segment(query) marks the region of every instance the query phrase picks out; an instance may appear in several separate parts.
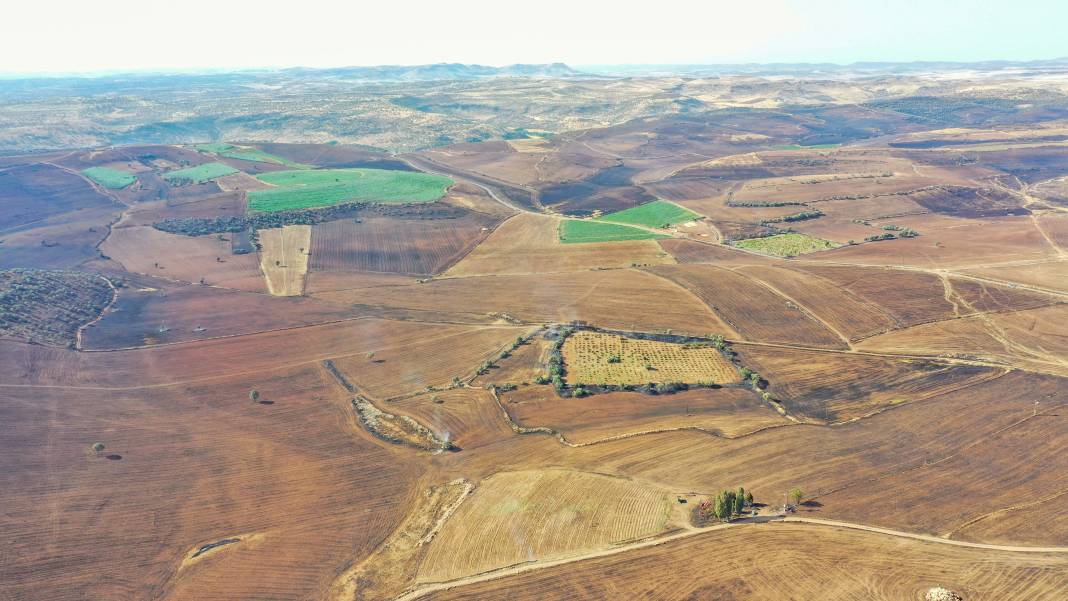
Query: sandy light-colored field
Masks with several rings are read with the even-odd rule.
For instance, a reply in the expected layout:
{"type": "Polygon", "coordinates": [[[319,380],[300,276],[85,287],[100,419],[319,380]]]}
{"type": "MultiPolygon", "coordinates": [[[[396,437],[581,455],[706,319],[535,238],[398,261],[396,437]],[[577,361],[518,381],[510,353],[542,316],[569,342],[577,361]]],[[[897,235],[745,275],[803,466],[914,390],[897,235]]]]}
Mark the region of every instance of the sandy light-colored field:
{"type": "Polygon", "coordinates": [[[1062,556],[961,548],[861,531],[800,523],[736,527],[693,536],[661,545],[454,588],[421,597],[430,600],[505,598],[518,600],[636,598],[677,600],[692,599],[740,600],[745,599],[818,599],[826,601],[887,601],[922,601],[924,594],[933,587],[944,586],[970,600],[1030,599],[1036,601],[1057,601],[1068,584],[1068,561],[1062,556]],[[707,565],[710,556],[723,556],[713,570],[707,565]]]}
{"type": "Polygon", "coordinates": [[[657,534],[669,527],[670,507],[665,491],[624,479],[565,469],[543,469],[531,471],[500,472],[480,482],[475,491],[446,523],[432,544],[419,573],[419,582],[430,582],[448,580],[526,561],[551,559],[592,550],[657,534]]]}
{"type": "Polygon", "coordinates": [[[269,293],[276,296],[300,296],[303,292],[311,243],[311,227],[306,225],[288,225],[282,228],[263,229],[258,232],[261,247],[260,256],[260,265],[269,293]]]}

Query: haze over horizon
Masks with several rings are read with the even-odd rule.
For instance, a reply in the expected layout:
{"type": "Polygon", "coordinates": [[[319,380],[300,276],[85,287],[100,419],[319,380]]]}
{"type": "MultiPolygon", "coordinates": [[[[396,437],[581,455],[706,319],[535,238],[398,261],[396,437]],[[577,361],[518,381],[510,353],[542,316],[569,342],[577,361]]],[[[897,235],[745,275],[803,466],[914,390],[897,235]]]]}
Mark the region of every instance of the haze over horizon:
{"type": "Polygon", "coordinates": [[[937,61],[1038,60],[1068,56],[1068,44],[1059,27],[1068,20],[1068,5],[1050,0],[1023,0],[1013,3],[952,0],[925,2],[918,0],[843,2],[832,0],[774,0],[746,5],[724,2],[696,3],[673,0],[658,3],[655,12],[639,12],[602,2],[579,4],[555,0],[543,1],[527,22],[517,23],[513,12],[486,0],[413,7],[408,5],[342,6],[315,0],[302,4],[302,10],[273,11],[258,3],[188,0],[177,10],[174,5],[147,5],[129,0],[106,0],[96,3],[21,3],[10,7],[0,30],[0,74],[34,74],[389,65],[411,65],[449,62],[490,65],[562,62],[572,66],[638,64],[642,65],[752,63],[828,63],[937,61]],[[62,44],[41,43],[61,38],[62,44]]]}

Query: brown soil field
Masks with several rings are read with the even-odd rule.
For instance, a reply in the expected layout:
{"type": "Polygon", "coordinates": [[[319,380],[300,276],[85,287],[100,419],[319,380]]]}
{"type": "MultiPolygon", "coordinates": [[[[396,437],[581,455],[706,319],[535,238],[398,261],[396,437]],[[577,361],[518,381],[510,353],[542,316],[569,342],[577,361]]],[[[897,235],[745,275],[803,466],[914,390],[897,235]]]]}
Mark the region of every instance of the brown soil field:
{"type": "MultiPolygon", "coordinates": [[[[149,226],[164,219],[187,218],[207,218],[241,216],[245,214],[246,206],[245,194],[238,192],[225,192],[197,195],[180,199],[154,200],[141,202],[128,210],[122,223],[124,225],[142,225],[149,226]]],[[[228,237],[233,234],[223,234],[228,237]]]]}
{"type": "Polygon", "coordinates": [[[309,254],[311,247],[311,227],[306,225],[288,225],[281,228],[264,229],[258,231],[260,247],[260,266],[268,292],[275,296],[299,296],[303,293],[305,276],[308,270],[309,254]]]}
{"type": "Polygon", "coordinates": [[[502,394],[503,405],[516,424],[522,427],[537,428],[547,427],[563,435],[569,443],[586,444],[604,440],[639,435],[643,433],[676,430],[701,430],[714,435],[732,437],[749,433],[763,428],[783,425],[789,423],[766,404],[762,403],[754,392],[745,388],[694,389],[671,394],[647,395],[636,392],[612,392],[580,398],[564,398],[556,394],[552,386],[524,386],[512,392],[502,394]]]}
{"type": "Polygon", "coordinates": [[[416,497],[407,516],[401,524],[371,555],[354,565],[336,580],[330,592],[330,599],[359,599],[368,601],[393,599],[414,581],[417,569],[430,543],[443,523],[467,497],[473,486],[463,479],[458,479],[431,487],[424,494],[416,497]]]}
{"type": "Polygon", "coordinates": [[[860,267],[828,266],[807,263],[798,265],[797,269],[829,281],[866,302],[881,308],[901,327],[955,317],[955,304],[945,298],[947,293],[942,279],[935,275],[911,271],[860,267]]]}
{"type": "Polygon", "coordinates": [[[894,223],[920,231],[918,238],[893,240],[840,248],[812,255],[811,260],[874,265],[911,266],[930,268],[957,268],[980,267],[1012,261],[1033,261],[1053,258],[1055,253],[1028,217],[1004,217],[975,220],[949,218],[941,220],[921,216],[910,219],[894,219],[894,223]]]}
{"type": "MultiPolygon", "coordinates": [[[[712,491],[744,485],[760,501],[777,504],[791,487],[798,486],[820,504],[808,507],[803,514],[939,536],[977,517],[1033,499],[1045,499],[1066,489],[1064,455],[1055,451],[1066,436],[1063,406],[1068,402],[1062,378],[1015,372],[977,385],[897,407],[868,418],[835,427],[800,425],[777,428],[730,440],[683,432],[646,436],[570,450],[571,466],[595,466],[604,473],[617,473],[670,486],[673,490],[712,491]],[[1035,399],[1041,400],[1039,416],[1033,415],[1035,399]],[[1012,482],[1012,486],[997,486],[998,482],[1012,482]]],[[[1002,544],[1064,545],[1068,538],[1068,528],[1049,520],[1039,537],[1032,528],[996,541],[1002,544]]],[[[965,529],[958,538],[973,540],[965,529]]]]}
{"type": "Polygon", "coordinates": [[[175,280],[195,283],[203,279],[206,284],[255,292],[265,291],[264,278],[260,271],[258,258],[255,254],[232,255],[229,241],[220,241],[214,236],[190,237],[162,232],[146,226],[121,227],[117,225],[101,246],[102,252],[121,264],[129,271],[175,280]]]}
{"type": "Polygon", "coordinates": [[[488,235],[495,221],[484,215],[472,213],[460,219],[444,219],[422,220],[375,217],[364,218],[358,223],[350,218],[316,225],[311,228],[311,270],[315,272],[346,271],[362,271],[425,275],[438,273],[465,255],[488,235]]]}
{"type": "Polygon", "coordinates": [[[518,152],[505,141],[468,145],[460,144],[445,150],[426,151],[422,153],[432,160],[461,170],[488,176],[514,184],[525,185],[534,183],[538,177],[537,166],[543,156],[539,153],[528,153],[518,152]]]}
{"type": "Polygon", "coordinates": [[[33,385],[104,387],[157,386],[188,382],[208,382],[285,366],[299,366],[333,358],[339,367],[350,357],[356,374],[366,377],[371,385],[390,390],[409,387],[418,390],[430,383],[419,380],[433,375],[446,384],[453,374],[473,373],[484,356],[490,356],[525,332],[526,328],[441,325],[367,318],[341,322],[125,351],[81,353],[1,341],[0,361],[12,380],[24,379],[33,385]],[[470,344],[458,354],[434,353],[435,361],[429,362],[409,349],[441,348],[441,344],[462,341],[466,338],[470,344]],[[372,352],[381,363],[372,363],[365,355],[372,352]],[[168,369],[150,369],[158,365],[166,365],[168,369]]]}
{"type": "Polygon", "coordinates": [[[975,385],[1001,373],[999,369],[969,365],[955,366],[914,359],[898,359],[843,353],[832,353],[752,346],[740,343],[733,346],[742,364],[759,373],[770,382],[769,390],[775,398],[784,404],[790,414],[827,422],[839,422],[858,418],[886,408],[937,396],[953,390],[975,385]]]}
{"type": "Polygon", "coordinates": [[[347,319],[357,315],[353,310],[314,299],[295,297],[275,297],[227,289],[192,285],[151,288],[130,285],[119,290],[117,301],[99,321],[83,333],[83,348],[102,349],[180,342],[209,338],[249,334],[268,330],[283,329],[347,319]],[[167,329],[160,333],[161,326],[167,329]]]}
{"type": "Polygon", "coordinates": [[[747,266],[737,269],[742,273],[763,283],[801,307],[827,325],[851,340],[862,338],[891,329],[894,325],[892,318],[880,307],[836,285],[830,281],[810,273],[796,271],[782,266],[747,266]]]}
{"type": "Polygon", "coordinates": [[[710,346],[689,348],[685,345],[638,339],[590,331],[578,331],[566,339],[561,350],[566,371],[566,381],[571,385],[580,386],[584,384],[611,385],[640,385],[650,383],[704,383],[727,384],[741,382],[739,372],[721,352],[710,346]]]}
{"type": "Polygon", "coordinates": [[[465,379],[474,375],[480,364],[497,356],[519,336],[527,332],[527,328],[500,326],[486,327],[440,326],[425,324],[413,324],[422,329],[422,335],[417,335],[413,341],[402,346],[391,346],[374,352],[374,357],[352,354],[335,360],[336,366],[363,392],[374,399],[386,399],[423,391],[429,386],[440,388],[450,385],[454,377],[465,379]]]}
{"type": "Polygon", "coordinates": [[[335,302],[360,305],[398,307],[423,310],[462,311],[483,315],[505,313],[518,319],[541,323],[581,320],[607,328],[637,330],[639,325],[649,330],[669,329],[703,336],[712,333],[728,334],[729,330],[711,311],[689,292],[661,278],[637,270],[615,270],[572,274],[555,274],[520,276],[493,276],[443,279],[405,286],[391,286],[317,293],[316,297],[335,302]]]}
{"type": "Polygon", "coordinates": [[[0,171],[0,233],[39,222],[44,219],[72,211],[107,207],[114,208],[117,203],[97,190],[80,176],[47,164],[36,164],[0,171]]]}
{"type": "Polygon", "coordinates": [[[65,269],[74,268],[100,257],[97,247],[109,234],[109,225],[118,219],[121,214],[119,207],[110,205],[91,209],[78,210],[46,218],[29,225],[0,233],[0,249],[0,268],[29,267],[47,269],[65,269]]]}
{"type": "Polygon", "coordinates": [[[509,357],[499,360],[485,373],[472,380],[472,384],[482,386],[493,384],[517,384],[534,382],[538,376],[546,374],[549,361],[549,356],[553,345],[552,341],[536,336],[511,352],[509,357]]]}
{"type": "Polygon", "coordinates": [[[306,275],[305,288],[306,294],[312,295],[318,293],[352,289],[415,284],[418,278],[406,275],[387,273],[353,272],[320,272],[312,270],[306,275]]]}
{"type": "Polygon", "coordinates": [[[531,471],[500,472],[478,483],[472,494],[449,519],[431,544],[418,576],[420,582],[445,581],[526,561],[551,559],[606,547],[660,533],[668,527],[670,507],[664,491],[628,480],[590,473],[560,469],[544,469],[531,471]]]}
{"type": "Polygon", "coordinates": [[[369,148],[353,145],[335,144],[260,143],[253,146],[266,152],[295,162],[331,168],[352,168],[363,167],[410,170],[408,166],[401,161],[393,159],[386,153],[369,148]]]}
{"type": "Polygon", "coordinates": [[[658,247],[655,240],[626,241],[582,244],[562,244],[558,238],[559,219],[524,212],[505,221],[483,242],[446,273],[450,276],[460,276],[506,274],[536,274],[579,271],[673,262],[671,256],[658,247]]]}
{"type": "Polygon", "coordinates": [[[448,439],[466,453],[483,446],[498,443],[515,435],[507,423],[490,391],[480,388],[464,387],[432,392],[393,401],[384,406],[388,411],[410,416],[426,426],[440,439],[448,439]]]}
{"type": "MultiPolygon", "coordinates": [[[[5,536],[5,593],[17,598],[80,599],[93,598],[297,598],[322,596],[330,582],[328,575],[370,552],[397,521],[418,468],[396,460],[387,449],[360,434],[346,413],[330,380],[315,365],[194,385],[123,391],[0,387],[3,449],[20,449],[1,458],[5,510],[0,520],[5,536]],[[198,547],[227,538],[240,539],[179,570],[198,547]],[[270,405],[249,403],[248,389],[257,388],[270,405]],[[89,448],[96,441],[107,446],[99,455],[89,448]]],[[[167,363],[153,366],[154,378],[166,377],[167,363]]]]}
{"type": "Polygon", "coordinates": [[[854,296],[882,309],[901,327],[964,316],[977,312],[1022,310],[1052,304],[1060,299],[1048,295],[960,278],[944,277],[912,271],[888,269],[800,264],[797,269],[833,283],[854,296]]]}
{"type": "Polygon", "coordinates": [[[1037,263],[964,270],[962,273],[1009,283],[1016,283],[1041,289],[1068,292],[1068,263],[1055,261],[1037,263]]]}
{"type": "Polygon", "coordinates": [[[501,219],[515,215],[516,211],[493,198],[486,190],[466,182],[457,182],[449,188],[445,196],[441,201],[449,205],[458,207],[478,213],[494,216],[501,219]]]}
{"type": "Polygon", "coordinates": [[[711,244],[675,238],[657,240],[662,248],[670,253],[680,264],[699,263],[708,263],[729,265],[740,264],[768,264],[777,262],[774,258],[758,254],[745,252],[734,248],[715,244],[711,244]]]}
{"type": "Polygon", "coordinates": [[[1068,562],[1061,556],[961,548],[842,528],[796,523],[741,526],[696,535],[664,544],[457,587],[420,597],[428,601],[485,598],[509,598],[517,601],[555,599],[604,599],[608,598],[739,601],[746,599],[819,599],[827,601],[921,601],[930,588],[943,585],[970,600],[1024,598],[1039,601],[1055,601],[1068,584],[1068,562]],[[723,556],[714,570],[707,566],[709,556],[723,556]]]}
{"type": "Polygon", "coordinates": [[[1068,374],[1068,346],[1065,342],[1068,336],[1068,305],[1058,304],[1052,306],[1022,311],[976,316],[921,325],[902,331],[883,334],[865,341],[857,347],[879,352],[913,353],[917,354],[976,357],[1010,366],[1017,365],[1045,373],[1068,374]]]}
{"type": "Polygon", "coordinates": [[[725,269],[703,265],[687,265],[683,266],[662,266],[650,269],[654,273],[676,282],[692,291],[746,339],[767,342],[791,343],[832,348],[844,347],[844,342],[828,328],[783,297],[744,276],[725,269]]]}

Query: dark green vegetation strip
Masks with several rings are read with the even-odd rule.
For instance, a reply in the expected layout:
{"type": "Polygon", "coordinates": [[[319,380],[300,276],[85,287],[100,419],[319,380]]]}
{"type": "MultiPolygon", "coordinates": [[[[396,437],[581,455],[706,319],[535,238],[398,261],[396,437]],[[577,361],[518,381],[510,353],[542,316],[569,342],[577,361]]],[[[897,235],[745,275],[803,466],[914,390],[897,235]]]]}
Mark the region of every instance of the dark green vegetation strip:
{"type": "Polygon", "coordinates": [[[238,170],[222,163],[210,163],[164,173],[161,177],[170,182],[178,182],[187,181],[201,183],[220,177],[238,172],[238,170]]]}
{"type": "Polygon", "coordinates": [[[620,211],[603,216],[598,220],[616,223],[641,225],[658,228],[691,221],[700,216],[696,213],[673,203],[661,200],[658,200],[620,211]]]}
{"type": "Polygon", "coordinates": [[[668,237],[660,234],[626,226],[587,220],[563,220],[560,225],[558,232],[560,241],[564,243],[586,243],[633,240],[642,240],[668,237]]]}
{"type": "Polygon", "coordinates": [[[327,206],[345,202],[402,203],[422,203],[434,201],[442,197],[453,181],[447,177],[425,173],[361,168],[355,169],[312,170],[285,171],[261,174],[257,177],[262,181],[274,185],[274,189],[249,192],[249,207],[251,211],[266,212],[327,206]]]}
{"type": "Polygon", "coordinates": [[[82,174],[104,187],[110,189],[122,189],[130,185],[136,181],[136,176],[131,173],[105,167],[90,167],[82,171],[82,174]]]}
{"type": "Polygon", "coordinates": [[[107,281],[98,275],[80,272],[27,269],[0,270],[0,337],[13,338],[37,343],[61,346],[73,346],[79,328],[97,317],[111,301],[114,292],[107,281]]]}

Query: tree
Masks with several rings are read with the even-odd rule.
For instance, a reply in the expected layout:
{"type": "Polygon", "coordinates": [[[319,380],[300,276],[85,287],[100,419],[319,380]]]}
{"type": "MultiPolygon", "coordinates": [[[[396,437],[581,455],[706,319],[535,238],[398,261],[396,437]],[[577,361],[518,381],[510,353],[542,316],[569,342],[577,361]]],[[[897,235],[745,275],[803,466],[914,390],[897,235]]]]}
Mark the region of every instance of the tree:
{"type": "Polygon", "coordinates": [[[91,447],[94,452],[98,453],[102,452],[105,448],[104,444],[100,442],[95,442],[91,447]]]}
{"type": "Polygon", "coordinates": [[[751,491],[746,491],[745,494],[745,505],[748,507],[752,507],[753,505],[754,500],[753,495],[751,491]]]}
{"type": "Polygon", "coordinates": [[[789,496],[794,499],[795,505],[799,504],[804,495],[803,491],[799,488],[796,487],[789,491],[789,496]]]}
{"type": "Polygon", "coordinates": [[[260,395],[258,391],[254,389],[249,392],[249,397],[252,402],[258,402],[260,395]]]}
{"type": "Polygon", "coordinates": [[[740,487],[738,491],[734,495],[734,503],[733,510],[735,514],[740,514],[744,512],[745,504],[744,489],[740,487]]]}

